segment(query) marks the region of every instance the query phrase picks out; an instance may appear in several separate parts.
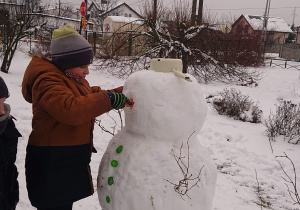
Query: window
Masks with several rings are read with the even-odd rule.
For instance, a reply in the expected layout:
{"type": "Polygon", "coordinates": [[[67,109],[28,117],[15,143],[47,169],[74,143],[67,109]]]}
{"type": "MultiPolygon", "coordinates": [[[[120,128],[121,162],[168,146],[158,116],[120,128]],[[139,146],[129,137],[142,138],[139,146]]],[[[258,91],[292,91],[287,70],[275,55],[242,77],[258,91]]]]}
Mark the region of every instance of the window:
{"type": "Polygon", "coordinates": [[[132,17],[132,14],[129,14],[129,17],[132,17]]]}

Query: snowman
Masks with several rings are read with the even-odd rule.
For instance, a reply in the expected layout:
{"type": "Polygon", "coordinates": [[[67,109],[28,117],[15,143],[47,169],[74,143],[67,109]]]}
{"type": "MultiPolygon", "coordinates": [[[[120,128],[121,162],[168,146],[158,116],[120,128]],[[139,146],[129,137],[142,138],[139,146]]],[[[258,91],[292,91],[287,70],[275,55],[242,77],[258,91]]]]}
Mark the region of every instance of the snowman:
{"type": "Polygon", "coordinates": [[[111,139],[100,163],[97,181],[97,189],[99,201],[103,210],[210,210],[212,205],[216,182],[217,173],[215,164],[211,160],[208,150],[201,145],[197,134],[200,130],[206,118],[207,106],[199,86],[195,78],[180,73],[182,66],[181,60],[175,59],[157,59],[151,61],[150,69],[134,73],[127,79],[124,85],[124,95],[134,100],[134,107],[125,107],[125,127],[111,139]]]}

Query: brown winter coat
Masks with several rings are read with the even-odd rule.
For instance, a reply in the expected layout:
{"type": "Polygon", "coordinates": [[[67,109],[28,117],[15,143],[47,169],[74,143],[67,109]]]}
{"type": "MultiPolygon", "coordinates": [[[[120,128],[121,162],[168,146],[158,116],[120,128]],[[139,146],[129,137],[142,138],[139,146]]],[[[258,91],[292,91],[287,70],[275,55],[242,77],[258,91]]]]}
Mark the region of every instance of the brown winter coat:
{"type": "MultiPolygon", "coordinates": [[[[66,77],[64,73],[55,66],[42,58],[37,57],[33,57],[25,72],[22,85],[22,92],[25,100],[32,104],[33,115],[32,122],[32,131],[29,137],[27,149],[26,164],[26,175],[27,187],[30,200],[33,206],[43,208],[57,206],[72,202],[88,196],[92,194],[93,190],[89,165],[93,143],[92,142],[92,135],[95,117],[112,110],[110,100],[106,92],[99,87],[90,87],[86,80],[78,83],[66,77]]],[[[122,92],[122,87],[108,91],[112,92],[122,92]]]]}
{"type": "MultiPolygon", "coordinates": [[[[33,129],[29,139],[29,145],[42,146],[56,146],[77,145],[90,143],[90,137],[93,126],[93,122],[94,118],[112,109],[108,95],[99,87],[90,87],[86,79],[79,84],[66,77],[64,73],[53,65],[43,59],[38,57],[34,57],[27,68],[23,78],[22,91],[25,100],[32,104],[33,114],[32,124],[33,129]]],[[[117,92],[122,92],[122,87],[114,90],[117,92]]]]}

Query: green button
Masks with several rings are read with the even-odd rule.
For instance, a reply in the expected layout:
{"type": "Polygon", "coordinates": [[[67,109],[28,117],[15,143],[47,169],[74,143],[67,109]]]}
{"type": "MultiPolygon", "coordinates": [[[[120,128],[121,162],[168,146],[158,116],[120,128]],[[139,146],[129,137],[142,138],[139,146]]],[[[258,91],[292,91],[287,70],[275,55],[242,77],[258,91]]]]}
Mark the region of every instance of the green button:
{"type": "Polygon", "coordinates": [[[109,177],[108,180],[108,185],[110,185],[114,184],[114,180],[113,177],[109,177]]]}
{"type": "Polygon", "coordinates": [[[117,167],[118,165],[118,161],[116,160],[112,160],[111,163],[112,168],[113,167],[117,167]]]}
{"type": "Polygon", "coordinates": [[[109,196],[106,196],[106,202],[109,203],[111,202],[111,200],[109,196]]]}
{"type": "Polygon", "coordinates": [[[118,154],[122,152],[123,150],[123,146],[121,144],[116,150],[116,151],[118,154]]]}

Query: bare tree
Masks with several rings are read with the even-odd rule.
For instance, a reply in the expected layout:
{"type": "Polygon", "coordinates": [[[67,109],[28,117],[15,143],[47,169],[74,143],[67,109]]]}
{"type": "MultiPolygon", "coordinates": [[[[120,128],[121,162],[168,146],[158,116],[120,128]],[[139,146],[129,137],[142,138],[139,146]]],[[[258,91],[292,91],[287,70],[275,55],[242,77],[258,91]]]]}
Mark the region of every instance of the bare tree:
{"type": "Polygon", "coordinates": [[[32,13],[38,11],[40,11],[42,9],[41,4],[41,0],[23,0],[23,3],[21,4],[25,4],[27,12],[32,13]]]}
{"type": "MultiPolygon", "coordinates": [[[[171,10],[158,5],[156,18],[153,17],[152,8],[150,3],[145,5],[144,17],[146,17],[138,27],[128,29],[128,25],[136,25],[140,20],[126,24],[114,33],[109,39],[114,41],[107,42],[111,48],[107,52],[106,56],[101,56],[103,57],[123,59],[124,66],[135,66],[141,59],[148,58],[162,57],[167,58],[178,58],[182,59],[183,67],[183,74],[188,72],[196,76],[199,82],[207,82],[216,80],[226,82],[230,82],[239,80],[244,81],[251,77],[257,81],[260,75],[259,72],[250,72],[241,67],[237,63],[233,61],[227,65],[218,58],[224,48],[220,48],[224,43],[223,39],[219,32],[208,24],[198,25],[192,25],[191,18],[190,6],[186,4],[181,0],[178,0],[173,6],[171,10]],[[125,52],[123,48],[129,48],[137,50],[134,54],[130,54],[131,58],[125,57],[119,57],[125,52]]],[[[142,67],[145,69],[145,65],[142,67]]]]}
{"type": "MultiPolygon", "coordinates": [[[[116,0],[98,0],[94,2],[98,5],[97,6],[98,11],[94,12],[95,14],[91,14],[91,18],[92,17],[94,22],[98,25],[99,25],[101,30],[103,30],[103,20],[108,16],[104,14],[116,6],[118,1],[116,0]]],[[[93,13],[93,11],[91,12],[93,13]]]]}
{"type": "Polygon", "coordinates": [[[3,58],[1,68],[2,72],[8,73],[12,60],[16,51],[19,41],[27,35],[28,29],[30,29],[32,25],[32,16],[28,14],[31,9],[28,5],[28,1],[24,0],[21,4],[2,4],[0,8],[0,25],[2,26],[3,38],[3,49],[4,47],[3,58]]]}
{"type": "Polygon", "coordinates": [[[65,3],[63,3],[60,8],[60,16],[63,17],[73,18],[74,14],[74,7],[72,5],[65,3]]]}
{"type": "Polygon", "coordinates": [[[283,180],[287,183],[284,184],[287,186],[288,192],[290,196],[294,203],[292,204],[297,205],[295,204],[300,205],[300,194],[298,193],[297,184],[297,178],[296,169],[294,163],[286,153],[284,153],[284,156],[276,156],[276,158],[283,158],[288,159],[290,163],[292,166],[293,172],[293,176],[292,176],[283,168],[282,164],[278,161],[279,164],[281,168],[284,173],[285,176],[282,176],[283,180]],[[289,188],[291,187],[292,189],[289,188]]]}
{"type": "Polygon", "coordinates": [[[43,5],[43,6],[40,7],[40,10],[43,10],[44,13],[57,16],[71,18],[77,18],[77,13],[72,5],[65,0],[66,1],[61,0],[58,4],[53,5],[53,2],[49,1],[45,1],[43,5]]]}

